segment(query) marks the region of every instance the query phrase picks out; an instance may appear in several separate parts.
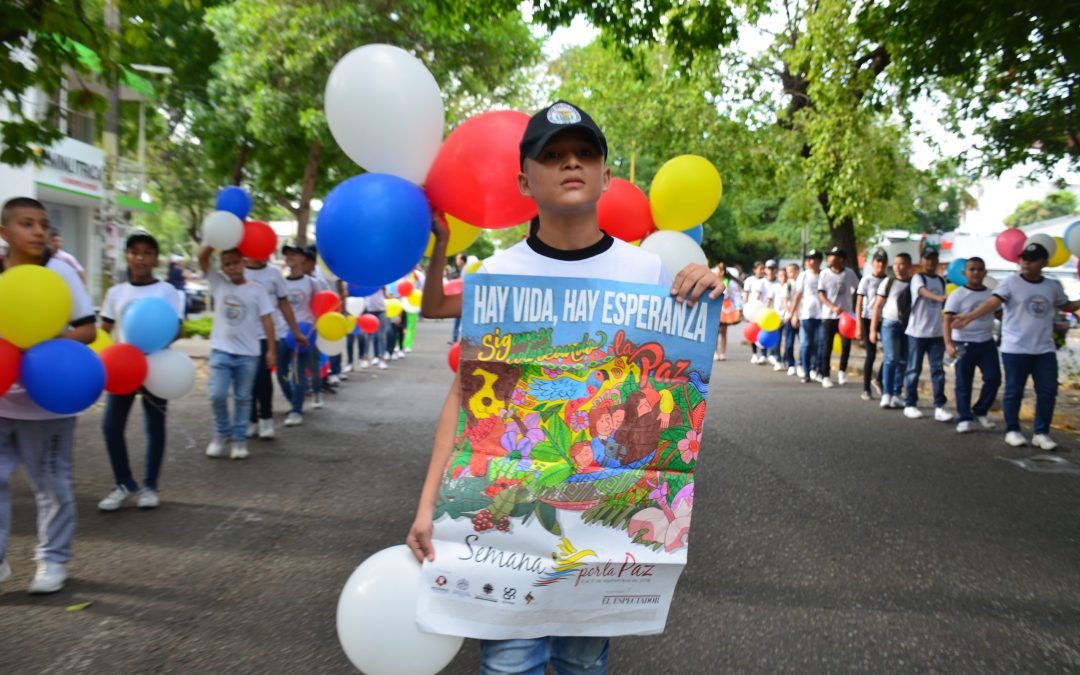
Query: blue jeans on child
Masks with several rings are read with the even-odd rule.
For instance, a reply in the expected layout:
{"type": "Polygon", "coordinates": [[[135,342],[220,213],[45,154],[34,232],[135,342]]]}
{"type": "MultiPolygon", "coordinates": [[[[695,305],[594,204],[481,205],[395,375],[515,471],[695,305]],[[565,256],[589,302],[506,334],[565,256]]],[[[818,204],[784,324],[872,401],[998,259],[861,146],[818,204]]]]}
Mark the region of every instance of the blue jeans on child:
{"type": "Polygon", "coordinates": [[[917,405],[918,397],[918,384],[922,369],[923,355],[927,356],[929,361],[933,394],[933,404],[935,408],[945,407],[947,400],[945,393],[945,375],[943,363],[945,348],[943,337],[915,337],[907,335],[908,353],[907,370],[905,376],[905,407],[913,407],[917,405]]]}
{"type": "Polygon", "coordinates": [[[1036,401],[1033,429],[1033,434],[1048,434],[1054,411],[1058,386],[1058,367],[1056,353],[1051,352],[1040,354],[1016,354],[1002,352],[1002,361],[1004,366],[1005,384],[1003,399],[1003,413],[1006,425],[1006,431],[1020,431],[1019,413],[1024,390],[1029,376],[1033,379],[1036,401]]]}
{"type": "Polygon", "coordinates": [[[359,347],[359,359],[368,359],[368,345],[372,346],[372,359],[382,358],[386,351],[385,346],[386,320],[385,311],[368,312],[378,318],[379,322],[379,329],[371,334],[361,333],[359,347]]]}
{"type": "Polygon", "coordinates": [[[302,353],[289,347],[285,340],[281,338],[278,342],[276,363],[278,382],[284,396],[291,402],[291,412],[302,413],[304,400],[308,389],[308,375],[310,371],[312,388],[313,392],[319,392],[321,388],[321,382],[319,362],[320,358],[318,350],[313,345],[309,345],[307,351],[302,353]]]}
{"type": "Polygon", "coordinates": [[[800,362],[808,377],[811,371],[819,372],[821,367],[821,353],[820,346],[823,341],[823,327],[820,319],[801,319],[799,323],[799,346],[800,362]]]}
{"type": "MultiPolygon", "coordinates": [[[[784,321],[781,326],[781,332],[782,352],[783,356],[782,360],[783,364],[789,368],[796,365],[794,356],[795,338],[797,332],[792,326],[790,321],[784,321]]],[[[780,349],[780,345],[778,345],[778,352],[780,349]]]]}
{"type": "Polygon", "coordinates": [[[905,328],[900,322],[885,319],[881,326],[880,338],[884,352],[882,374],[882,385],[883,393],[892,396],[899,396],[903,387],[907,358],[907,339],[904,333],[905,328]]]}
{"type": "Polygon", "coordinates": [[[233,354],[213,349],[210,356],[209,394],[213,415],[215,437],[222,439],[231,439],[237,442],[245,442],[252,402],[252,392],[259,356],[233,354]],[[234,406],[233,417],[230,418],[228,399],[230,383],[232,385],[234,406]]]}
{"type": "Polygon", "coordinates": [[[546,637],[530,639],[498,640],[481,640],[481,675],[543,675],[548,664],[552,665],[557,675],[604,675],[607,671],[609,639],[604,637],[546,637]]]}
{"type": "Polygon", "coordinates": [[[955,346],[964,350],[962,355],[955,364],[955,392],[958,421],[971,421],[976,416],[986,416],[995,399],[1002,380],[997,348],[993,339],[982,342],[954,342],[955,346]],[[981,371],[983,384],[979,397],[972,407],[971,400],[976,367],[981,371]]]}
{"type": "Polygon", "coordinates": [[[167,401],[156,397],[143,389],[136,393],[125,395],[107,394],[103,428],[108,453],[116,484],[134,492],[139,488],[131,471],[125,436],[125,429],[128,417],[137,395],[141,396],[144,419],[144,431],[146,438],[146,452],[144,486],[157,491],[157,482],[165,450],[166,435],[165,426],[167,401]]]}

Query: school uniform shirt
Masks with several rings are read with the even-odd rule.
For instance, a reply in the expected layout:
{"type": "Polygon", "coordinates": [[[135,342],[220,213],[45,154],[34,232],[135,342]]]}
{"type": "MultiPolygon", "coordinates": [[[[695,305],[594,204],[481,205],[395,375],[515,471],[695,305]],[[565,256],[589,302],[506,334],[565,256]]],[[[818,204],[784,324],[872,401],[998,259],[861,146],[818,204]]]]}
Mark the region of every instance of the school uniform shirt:
{"type": "MultiPolygon", "coordinates": [[[[290,305],[297,323],[305,322],[314,325],[315,319],[312,308],[312,301],[314,297],[321,289],[313,277],[306,275],[302,275],[296,278],[290,277],[283,277],[283,283],[285,290],[285,296],[290,305]]],[[[283,338],[285,334],[283,330],[278,336],[283,338]]]]}
{"type": "Polygon", "coordinates": [[[261,322],[261,317],[272,315],[273,309],[266,290],[257,283],[249,281],[240,285],[233,284],[220,270],[210,270],[207,274],[207,280],[214,298],[214,318],[210,341],[212,349],[235,355],[260,356],[260,346],[257,327],[261,322]]]}
{"type": "Polygon", "coordinates": [[[821,304],[818,295],[819,274],[815,274],[808,270],[803,270],[795,280],[794,293],[802,293],[798,309],[798,319],[803,320],[821,318],[821,304]]]}
{"type": "Polygon", "coordinates": [[[1057,308],[1069,301],[1059,281],[1043,277],[1037,283],[1028,280],[1018,273],[1014,273],[1001,282],[991,293],[1004,303],[1003,310],[1001,351],[1006,353],[1023,354],[1041,354],[1056,351],[1052,336],[1053,318],[1057,308]]]}
{"type": "MultiPolygon", "coordinates": [[[[818,290],[824,293],[828,301],[840,307],[844,313],[851,313],[853,309],[853,294],[858,286],[858,278],[850,268],[844,268],[838,273],[829,268],[825,268],[819,273],[818,290]]],[[[821,305],[821,319],[839,319],[840,314],[828,307],[821,305]]]]}
{"type": "Polygon", "coordinates": [[[765,276],[760,277],[751,277],[745,284],[745,288],[748,293],[748,301],[757,300],[763,303],[767,303],[767,293],[769,282],[765,276]]]}
{"type": "Polygon", "coordinates": [[[492,274],[511,274],[548,277],[601,279],[619,282],[670,285],[672,280],[659,256],[612,237],[605,233],[599,242],[583,249],[568,251],[553,248],[533,236],[489,258],[482,263],[480,272],[492,274]]]}
{"type": "Polygon", "coordinates": [[[786,281],[784,285],[774,280],[769,286],[767,292],[767,297],[768,305],[775,311],[783,317],[785,313],[786,303],[786,281]]]}
{"type": "Polygon", "coordinates": [[[882,308],[882,320],[900,321],[899,315],[898,298],[902,293],[907,293],[910,285],[910,281],[902,281],[898,279],[893,279],[891,285],[887,280],[879,285],[876,293],[877,297],[881,297],[885,298],[885,302],[882,308]],[[885,294],[888,289],[888,295],[885,294]]]}
{"type": "MultiPolygon", "coordinates": [[[[88,294],[77,273],[70,265],[50,256],[44,267],[58,274],[67,286],[72,299],[72,308],[68,325],[72,328],[94,323],[95,319],[94,309],[88,294]]],[[[21,385],[21,380],[17,380],[0,399],[0,418],[24,420],[44,420],[64,418],[75,416],[58,414],[43,409],[32,400],[21,385]]]]}
{"type": "MultiPolygon", "coordinates": [[[[992,290],[987,287],[977,291],[965,286],[956,289],[947,297],[944,307],[944,313],[954,315],[970,312],[994,295],[992,290]]],[[[960,342],[984,342],[993,340],[994,313],[989,313],[972,321],[962,329],[952,328],[951,333],[952,340],[960,342]]]]}
{"type": "Polygon", "coordinates": [[[912,337],[921,338],[940,338],[944,335],[942,311],[944,304],[919,295],[919,290],[924,287],[936,294],[944,295],[946,282],[943,277],[927,274],[915,274],[912,278],[910,284],[911,301],[912,305],[907,327],[905,334],[912,337]]]}
{"type": "MultiPolygon", "coordinates": [[[[272,265],[268,264],[259,269],[251,268],[245,268],[244,274],[247,281],[257,283],[265,289],[273,309],[273,320],[276,336],[283,336],[288,329],[283,315],[278,305],[279,299],[285,298],[287,294],[283,275],[279,269],[272,265]]],[[[258,336],[260,340],[265,339],[265,333],[260,321],[258,328],[258,336]]]]}
{"type": "Polygon", "coordinates": [[[871,275],[867,275],[860,280],[855,294],[863,297],[863,303],[862,307],[861,318],[871,319],[876,300],[877,290],[888,277],[885,275],[879,277],[871,275]]]}
{"type": "Polygon", "coordinates": [[[122,322],[124,313],[131,304],[138,300],[150,297],[163,299],[176,311],[178,322],[183,320],[185,299],[182,294],[172,285],[156,279],[148,283],[138,284],[127,282],[112,286],[107,292],[100,311],[100,318],[114,323],[113,335],[123,340],[122,322]]]}
{"type": "Polygon", "coordinates": [[[365,305],[366,311],[373,312],[380,312],[386,310],[386,297],[383,289],[376,292],[365,298],[365,305]]]}

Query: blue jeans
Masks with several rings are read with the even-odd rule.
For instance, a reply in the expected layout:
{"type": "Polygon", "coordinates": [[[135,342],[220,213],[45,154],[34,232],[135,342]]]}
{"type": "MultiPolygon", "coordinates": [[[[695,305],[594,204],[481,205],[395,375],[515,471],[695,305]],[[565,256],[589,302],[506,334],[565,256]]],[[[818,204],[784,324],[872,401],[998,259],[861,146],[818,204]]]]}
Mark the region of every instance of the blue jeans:
{"type": "Polygon", "coordinates": [[[252,402],[252,393],[259,357],[255,356],[233,354],[213,349],[210,356],[210,373],[208,385],[213,416],[215,436],[220,439],[231,439],[237,442],[245,442],[252,402]],[[229,415],[228,398],[230,384],[232,385],[234,406],[233,417],[229,415]]]}
{"type": "Polygon", "coordinates": [[[884,354],[883,358],[882,381],[883,394],[887,394],[891,396],[899,396],[902,390],[904,376],[907,360],[907,340],[904,334],[905,328],[900,322],[884,319],[881,326],[881,340],[884,354]]]}
{"type": "Polygon", "coordinates": [[[935,409],[945,406],[947,402],[945,391],[945,374],[943,364],[945,346],[943,337],[918,338],[907,335],[908,351],[907,371],[905,377],[906,407],[915,407],[918,400],[918,384],[922,369],[923,356],[927,355],[929,359],[933,392],[933,402],[935,409]]]}
{"type": "Polygon", "coordinates": [[[1054,411],[1058,384],[1058,369],[1056,353],[1052,352],[1034,355],[1028,354],[1015,354],[1002,352],[1005,377],[1005,385],[1003,399],[1003,412],[1007,431],[1020,431],[1019,412],[1024,391],[1029,374],[1033,380],[1036,397],[1036,404],[1033,430],[1033,434],[1048,434],[1054,411]]]}
{"type": "Polygon", "coordinates": [[[276,360],[278,381],[283,394],[291,403],[291,412],[302,413],[303,404],[308,388],[308,371],[312,377],[312,387],[314,392],[320,392],[321,382],[319,363],[320,359],[318,350],[312,344],[305,353],[291,349],[283,338],[278,341],[276,360]]]}
{"type": "Polygon", "coordinates": [[[821,353],[820,346],[823,341],[823,327],[820,319],[801,319],[799,325],[799,345],[800,362],[807,375],[812,371],[819,372],[821,367],[821,353]]]}
{"type": "Polygon", "coordinates": [[[783,364],[790,368],[796,365],[794,355],[795,337],[797,332],[792,326],[790,321],[786,321],[781,326],[781,339],[783,343],[783,364]]]}
{"type": "Polygon", "coordinates": [[[452,341],[455,342],[459,341],[460,337],[461,329],[461,317],[455,317],[454,322],[452,333],[452,341]]]}
{"type": "Polygon", "coordinates": [[[363,333],[360,334],[359,359],[367,359],[368,347],[371,344],[373,353],[372,358],[381,358],[385,352],[384,338],[386,330],[386,322],[385,311],[368,312],[379,319],[379,329],[370,335],[363,333]]]}
{"type": "Polygon", "coordinates": [[[962,356],[955,364],[955,392],[958,421],[971,421],[974,416],[986,416],[996,397],[1002,378],[997,349],[994,340],[982,342],[955,342],[956,347],[965,349],[962,356]],[[976,367],[982,372],[983,386],[975,405],[971,405],[974,377],[976,367]]]}
{"type": "MultiPolygon", "coordinates": [[[[140,487],[135,481],[130,467],[125,435],[125,430],[128,417],[136,397],[134,393],[127,395],[107,394],[103,425],[106,445],[116,484],[134,492],[140,487]]],[[[153,490],[157,490],[157,482],[165,450],[166,433],[165,424],[167,401],[156,397],[149,393],[144,389],[140,389],[144,418],[144,431],[146,438],[146,452],[144,486],[153,490]]]]}
{"type": "Polygon", "coordinates": [[[557,675],[604,675],[607,671],[609,640],[603,637],[547,637],[543,638],[506,640],[481,640],[481,675],[502,675],[506,674],[543,675],[548,664],[552,665],[557,675]]]}

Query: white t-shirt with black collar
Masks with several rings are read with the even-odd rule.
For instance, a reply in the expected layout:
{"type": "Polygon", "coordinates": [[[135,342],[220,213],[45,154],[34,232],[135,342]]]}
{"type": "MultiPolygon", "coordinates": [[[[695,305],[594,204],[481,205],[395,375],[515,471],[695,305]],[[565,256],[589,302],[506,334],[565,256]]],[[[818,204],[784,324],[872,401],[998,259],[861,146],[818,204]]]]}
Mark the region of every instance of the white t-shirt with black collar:
{"type": "Polygon", "coordinates": [[[912,276],[910,285],[911,299],[912,306],[907,327],[905,334],[912,337],[921,338],[941,338],[944,334],[942,314],[944,303],[920,296],[919,291],[922,287],[936,294],[945,295],[946,281],[942,276],[923,273],[918,273],[912,276]]]}
{"type": "Polygon", "coordinates": [[[130,305],[138,300],[149,297],[160,298],[166,301],[174,310],[177,314],[178,323],[183,320],[185,299],[181,293],[172,285],[162,281],[155,279],[150,282],[137,284],[129,281],[110,287],[105,296],[100,312],[101,319],[114,323],[113,336],[123,336],[122,321],[124,313],[130,305]]]}
{"type": "MultiPolygon", "coordinates": [[[[944,313],[952,315],[963,314],[974,310],[993,295],[991,289],[984,287],[975,291],[966,285],[956,289],[948,295],[944,307],[944,313]]],[[[973,320],[962,329],[952,328],[951,337],[954,341],[979,343],[993,340],[994,315],[990,313],[973,320]]]]}
{"type": "Polygon", "coordinates": [[[585,248],[569,251],[553,248],[534,236],[490,257],[482,263],[479,272],[493,274],[511,274],[535,276],[603,279],[619,282],[671,285],[671,278],[659,257],[655,254],[614,238],[605,233],[597,243],[585,248]]]}
{"type": "Polygon", "coordinates": [[[1069,302],[1060,281],[1043,277],[1037,282],[1029,281],[1019,273],[1015,273],[1003,280],[991,293],[1003,301],[1003,310],[1001,352],[1007,353],[1037,355],[1056,351],[1052,333],[1054,316],[1057,308],[1069,302]]]}

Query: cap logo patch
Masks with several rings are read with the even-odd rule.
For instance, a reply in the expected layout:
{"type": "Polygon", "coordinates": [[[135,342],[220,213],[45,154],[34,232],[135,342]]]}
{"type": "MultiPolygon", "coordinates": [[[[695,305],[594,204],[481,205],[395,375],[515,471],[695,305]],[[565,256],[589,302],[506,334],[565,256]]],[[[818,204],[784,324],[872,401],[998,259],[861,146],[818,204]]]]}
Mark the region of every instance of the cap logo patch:
{"type": "Polygon", "coordinates": [[[580,112],[572,106],[566,103],[557,103],[547,110],[547,119],[550,123],[562,125],[579,123],[582,120],[580,112]]]}

